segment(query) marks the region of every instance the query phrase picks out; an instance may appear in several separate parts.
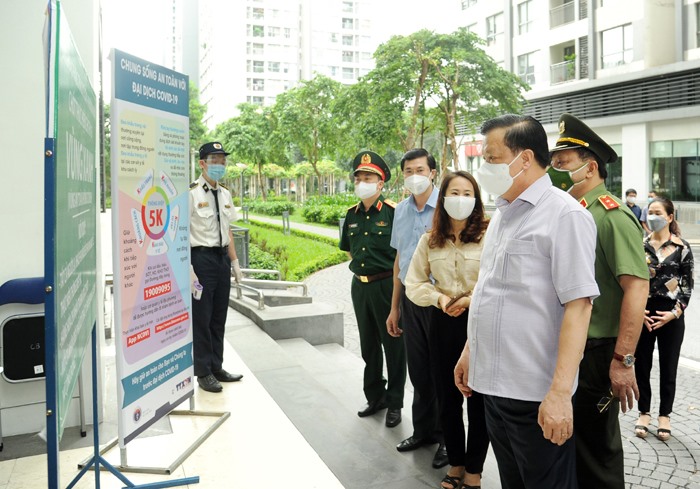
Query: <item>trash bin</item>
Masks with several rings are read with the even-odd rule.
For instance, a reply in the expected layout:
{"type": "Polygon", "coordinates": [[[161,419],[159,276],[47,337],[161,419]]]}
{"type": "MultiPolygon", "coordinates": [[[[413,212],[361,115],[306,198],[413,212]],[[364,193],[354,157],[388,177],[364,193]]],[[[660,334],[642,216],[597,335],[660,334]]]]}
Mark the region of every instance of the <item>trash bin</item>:
{"type": "Polygon", "coordinates": [[[234,244],[241,268],[249,268],[249,229],[239,226],[231,225],[231,229],[234,240],[234,244]]]}

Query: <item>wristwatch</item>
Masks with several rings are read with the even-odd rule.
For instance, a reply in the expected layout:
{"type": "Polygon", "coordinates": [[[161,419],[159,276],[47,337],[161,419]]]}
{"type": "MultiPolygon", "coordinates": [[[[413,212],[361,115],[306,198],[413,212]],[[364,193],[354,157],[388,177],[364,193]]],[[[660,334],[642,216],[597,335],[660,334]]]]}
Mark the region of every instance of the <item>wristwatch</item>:
{"type": "Polygon", "coordinates": [[[613,358],[620,361],[625,367],[630,368],[635,365],[635,358],[633,354],[628,354],[622,355],[618,353],[614,352],[613,354],[613,358]]]}

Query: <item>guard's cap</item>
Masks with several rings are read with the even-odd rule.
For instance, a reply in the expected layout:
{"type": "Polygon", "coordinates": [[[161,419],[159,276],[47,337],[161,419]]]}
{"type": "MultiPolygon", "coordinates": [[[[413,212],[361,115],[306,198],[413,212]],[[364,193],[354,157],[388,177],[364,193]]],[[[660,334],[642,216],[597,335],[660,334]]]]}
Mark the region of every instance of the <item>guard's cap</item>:
{"type": "Polygon", "coordinates": [[[370,151],[363,151],[356,156],[353,162],[353,174],[362,171],[378,174],[383,181],[388,182],[391,177],[390,169],[382,158],[377,153],[370,151]]]}
{"type": "Polygon", "coordinates": [[[201,146],[199,150],[200,159],[202,160],[206,159],[207,156],[211,154],[220,154],[227,155],[231,154],[225,151],[222,144],[218,142],[209,142],[201,146]]]}
{"type": "Polygon", "coordinates": [[[601,164],[605,164],[615,162],[618,156],[614,150],[601,138],[583,122],[574,116],[568,113],[563,113],[559,120],[559,138],[556,143],[555,147],[551,149],[550,153],[557,151],[582,147],[588,149],[597,156],[601,164]]]}

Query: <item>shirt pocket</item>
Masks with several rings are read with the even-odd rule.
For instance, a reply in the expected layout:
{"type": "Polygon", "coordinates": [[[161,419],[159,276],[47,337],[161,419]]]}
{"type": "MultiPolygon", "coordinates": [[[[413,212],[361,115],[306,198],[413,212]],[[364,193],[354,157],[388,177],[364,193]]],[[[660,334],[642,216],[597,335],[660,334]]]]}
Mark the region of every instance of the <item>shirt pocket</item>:
{"type": "Polygon", "coordinates": [[[504,269],[504,276],[511,286],[525,285],[525,281],[535,272],[533,264],[534,258],[534,242],[516,239],[510,239],[505,246],[504,269]]]}
{"type": "Polygon", "coordinates": [[[381,241],[382,243],[384,239],[390,240],[392,232],[391,226],[376,226],[376,225],[372,227],[371,232],[372,237],[381,241]]]}
{"type": "Polygon", "coordinates": [[[195,209],[195,215],[204,222],[209,222],[215,218],[215,212],[210,205],[201,206],[197,205],[195,209]]]}

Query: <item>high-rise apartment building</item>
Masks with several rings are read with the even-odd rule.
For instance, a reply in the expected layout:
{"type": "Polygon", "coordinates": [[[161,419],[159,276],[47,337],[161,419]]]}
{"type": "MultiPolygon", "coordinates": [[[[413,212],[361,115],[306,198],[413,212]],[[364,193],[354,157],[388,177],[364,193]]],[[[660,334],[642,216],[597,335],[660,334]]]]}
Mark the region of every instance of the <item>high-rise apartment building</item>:
{"type": "MultiPolygon", "coordinates": [[[[619,195],[628,187],[633,187],[644,197],[649,189],[654,189],[676,201],[684,202],[681,220],[698,222],[692,203],[700,201],[700,0],[459,0],[463,18],[462,24],[487,41],[485,50],[506,69],[516,74],[533,88],[525,94],[529,102],[524,111],[544,123],[553,142],[557,135],[557,121],[562,112],[570,112],[583,119],[614,147],[620,156],[618,162],[609,166],[608,187],[619,195]]],[[[463,154],[467,168],[475,169],[479,165],[478,138],[476,142],[465,144],[463,154]]]]}
{"type": "Polygon", "coordinates": [[[277,95],[318,73],[347,84],[352,83],[374,67],[372,55],[377,46],[372,37],[372,20],[370,0],[241,0],[234,2],[218,0],[200,0],[200,81],[201,101],[207,104],[208,110],[205,123],[211,128],[236,114],[236,106],[244,101],[264,106],[273,104],[277,95]]]}

